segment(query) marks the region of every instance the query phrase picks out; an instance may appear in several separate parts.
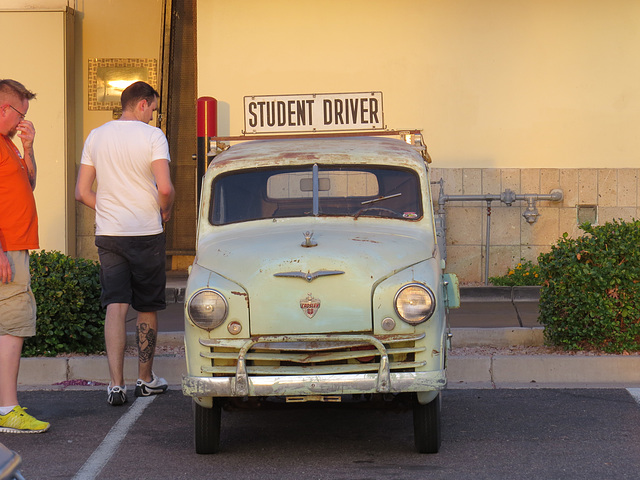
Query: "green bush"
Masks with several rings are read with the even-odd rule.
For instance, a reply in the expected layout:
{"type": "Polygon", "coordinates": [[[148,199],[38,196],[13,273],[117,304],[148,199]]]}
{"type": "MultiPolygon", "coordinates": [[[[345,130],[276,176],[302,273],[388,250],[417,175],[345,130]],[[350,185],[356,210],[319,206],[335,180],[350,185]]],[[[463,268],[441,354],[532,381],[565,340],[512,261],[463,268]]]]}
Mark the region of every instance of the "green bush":
{"type": "Polygon", "coordinates": [[[538,263],[545,282],[541,290],[540,307],[540,321],[545,327],[546,342],[571,350],[594,349],[614,353],[640,350],[640,221],[626,222],[620,220],[600,226],[584,224],[579,227],[586,232],[583,236],[573,239],[566,234],[552,247],[550,252],[539,256],[538,263]]]}
{"type": "Polygon", "coordinates": [[[505,275],[498,277],[489,277],[489,281],[495,286],[538,286],[542,284],[542,280],[539,267],[530,261],[522,259],[514,268],[508,270],[508,271],[505,275]]]}
{"type": "Polygon", "coordinates": [[[48,252],[32,252],[30,259],[30,265],[32,288],[37,304],[37,319],[36,336],[25,340],[23,352],[24,356],[54,356],[61,353],[96,353],[104,350],[104,324],[105,312],[100,303],[99,263],[91,260],[73,258],[56,251],[48,252]]]}

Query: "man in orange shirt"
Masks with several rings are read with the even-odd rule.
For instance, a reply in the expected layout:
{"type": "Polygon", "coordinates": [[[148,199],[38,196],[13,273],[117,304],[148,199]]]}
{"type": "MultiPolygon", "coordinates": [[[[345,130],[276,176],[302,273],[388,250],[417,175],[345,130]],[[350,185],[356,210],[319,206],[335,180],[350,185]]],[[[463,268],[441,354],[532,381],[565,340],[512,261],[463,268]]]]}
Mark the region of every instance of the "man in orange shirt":
{"type": "Polygon", "coordinates": [[[30,285],[29,250],[39,248],[38,225],[35,201],[33,194],[36,182],[36,167],[33,145],[35,130],[32,122],[25,119],[29,106],[29,101],[36,96],[17,81],[6,79],[0,81],[0,432],[11,433],[40,433],[47,430],[51,424],[36,419],[30,415],[17,402],[17,383],[19,367],[24,338],[36,335],[36,304],[30,285]],[[17,134],[22,142],[24,159],[11,139],[17,134]]]}

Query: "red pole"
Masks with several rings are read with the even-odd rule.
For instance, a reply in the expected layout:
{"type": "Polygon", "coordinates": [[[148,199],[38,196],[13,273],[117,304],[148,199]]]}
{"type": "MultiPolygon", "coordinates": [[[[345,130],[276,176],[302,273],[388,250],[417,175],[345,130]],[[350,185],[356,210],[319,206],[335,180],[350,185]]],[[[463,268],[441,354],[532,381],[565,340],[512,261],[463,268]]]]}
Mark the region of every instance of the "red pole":
{"type": "Polygon", "coordinates": [[[197,106],[197,137],[213,137],[217,136],[217,100],[212,97],[205,96],[198,98],[197,106]]]}
{"type": "Polygon", "coordinates": [[[203,177],[209,164],[208,155],[210,148],[210,138],[217,136],[217,100],[212,97],[204,96],[197,99],[197,178],[196,182],[197,190],[197,199],[200,199],[202,177],[203,177]]]}

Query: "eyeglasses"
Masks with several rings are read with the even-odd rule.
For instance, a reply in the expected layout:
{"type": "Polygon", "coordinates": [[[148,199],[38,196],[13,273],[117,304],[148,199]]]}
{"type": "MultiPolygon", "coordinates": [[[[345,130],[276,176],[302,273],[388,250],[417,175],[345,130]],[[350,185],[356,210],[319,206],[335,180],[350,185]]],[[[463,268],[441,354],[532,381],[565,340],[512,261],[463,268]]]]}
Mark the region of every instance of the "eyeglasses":
{"type": "Polygon", "coordinates": [[[23,113],[19,111],[19,110],[12,106],[13,105],[8,104],[9,107],[13,109],[13,110],[19,114],[21,120],[24,120],[25,116],[26,118],[26,113],[23,113]]]}

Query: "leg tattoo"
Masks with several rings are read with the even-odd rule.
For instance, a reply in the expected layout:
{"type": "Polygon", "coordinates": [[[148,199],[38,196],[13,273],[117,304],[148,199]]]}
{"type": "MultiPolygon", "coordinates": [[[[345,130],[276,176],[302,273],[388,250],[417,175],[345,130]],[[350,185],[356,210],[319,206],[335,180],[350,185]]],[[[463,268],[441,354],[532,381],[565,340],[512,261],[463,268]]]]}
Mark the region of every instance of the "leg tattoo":
{"type": "Polygon", "coordinates": [[[147,323],[142,323],[136,326],[136,339],[138,347],[138,352],[139,362],[146,363],[152,360],[155,351],[157,338],[155,330],[151,329],[147,323]]]}

